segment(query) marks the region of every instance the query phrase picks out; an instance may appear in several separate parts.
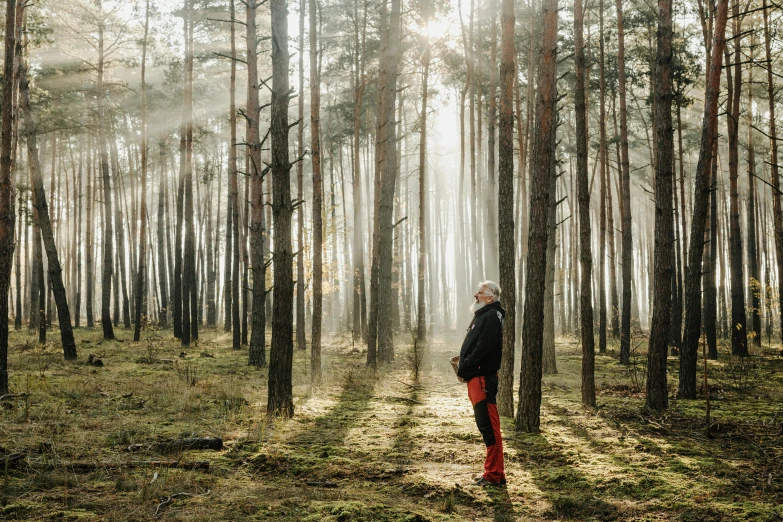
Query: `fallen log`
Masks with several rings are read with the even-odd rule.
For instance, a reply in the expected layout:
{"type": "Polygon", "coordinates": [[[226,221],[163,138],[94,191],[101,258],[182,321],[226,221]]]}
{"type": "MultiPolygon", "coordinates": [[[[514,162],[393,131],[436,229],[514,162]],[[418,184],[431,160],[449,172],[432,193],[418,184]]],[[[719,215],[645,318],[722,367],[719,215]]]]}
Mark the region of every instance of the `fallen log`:
{"type": "Polygon", "coordinates": [[[13,469],[19,466],[21,461],[23,461],[27,454],[24,453],[12,453],[2,457],[2,461],[0,463],[3,467],[3,469],[13,469]]]}
{"type": "Polygon", "coordinates": [[[11,393],[0,396],[0,402],[4,402],[11,401],[17,399],[25,399],[31,396],[30,395],[30,394],[23,392],[21,393],[11,393]]]}
{"type": "Polygon", "coordinates": [[[170,441],[159,442],[155,446],[156,450],[162,453],[172,452],[191,449],[196,450],[223,450],[223,440],[219,437],[196,437],[194,438],[187,438],[170,441]]]}
{"type": "MultiPolygon", "coordinates": [[[[40,469],[63,468],[73,472],[90,472],[100,470],[109,470],[143,468],[173,468],[191,470],[209,471],[210,465],[209,461],[168,461],[157,460],[153,461],[130,461],[122,462],[86,461],[34,462],[26,461],[26,467],[40,469]]],[[[14,469],[22,466],[28,454],[24,453],[14,453],[1,458],[0,465],[4,465],[5,469],[14,469]]]]}
{"type": "Polygon", "coordinates": [[[179,469],[208,471],[210,466],[209,461],[139,461],[117,462],[102,462],[80,461],[58,463],[58,467],[62,467],[75,472],[89,472],[99,470],[131,469],[138,468],[175,468],[179,469]]]}
{"type": "Polygon", "coordinates": [[[160,509],[165,506],[172,503],[175,498],[182,497],[203,497],[208,496],[211,492],[211,490],[207,490],[207,492],[203,494],[194,494],[183,492],[175,493],[168,496],[159,503],[156,509],[154,514],[154,518],[158,518],[159,516],[160,509]]]}
{"type": "Polygon", "coordinates": [[[124,449],[129,452],[136,452],[148,450],[153,450],[162,453],[171,453],[179,451],[191,449],[198,450],[223,450],[223,442],[221,438],[217,437],[200,437],[196,438],[190,438],[165,441],[161,441],[154,444],[133,443],[124,449]]]}
{"type": "Polygon", "coordinates": [[[307,481],[307,486],[315,487],[332,488],[336,488],[339,486],[335,483],[330,481],[307,481]]]}

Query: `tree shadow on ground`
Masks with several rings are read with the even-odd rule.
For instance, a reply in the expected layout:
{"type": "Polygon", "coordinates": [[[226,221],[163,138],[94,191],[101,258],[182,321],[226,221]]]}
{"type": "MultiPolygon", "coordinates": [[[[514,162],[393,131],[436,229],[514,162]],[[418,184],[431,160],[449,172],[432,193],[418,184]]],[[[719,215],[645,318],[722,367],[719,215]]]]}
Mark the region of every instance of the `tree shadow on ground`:
{"type": "Polygon", "coordinates": [[[617,520],[623,517],[615,505],[597,497],[594,483],[574,467],[573,462],[562,453],[561,449],[550,444],[545,435],[531,435],[521,434],[516,437],[507,439],[507,445],[517,450],[517,459],[531,474],[536,485],[551,503],[551,507],[544,512],[545,517],[550,518],[580,520],[596,519],[601,520],[617,520]]]}
{"type": "Polygon", "coordinates": [[[342,390],[334,405],[325,413],[314,418],[299,418],[300,427],[291,437],[287,437],[279,444],[273,443],[266,446],[252,459],[251,464],[256,471],[263,473],[272,473],[301,478],[311,481],[326,480],[349,477],[361,469],[361,463],[351,458],[353,449],[345,445],[345,440],[350,430],[359,424],[364,414],[370,407],[373,391],[378,379],[370,373],[350,371],[346,376],[342,390]]]}
{"type": "Polygon", "coordinates": [[[493,522],[512,522],[518,519],[507,489],[504,487],[500,488],[492,487],[488,487],[487,493],[491,501],[493,512],[493,522]]]}

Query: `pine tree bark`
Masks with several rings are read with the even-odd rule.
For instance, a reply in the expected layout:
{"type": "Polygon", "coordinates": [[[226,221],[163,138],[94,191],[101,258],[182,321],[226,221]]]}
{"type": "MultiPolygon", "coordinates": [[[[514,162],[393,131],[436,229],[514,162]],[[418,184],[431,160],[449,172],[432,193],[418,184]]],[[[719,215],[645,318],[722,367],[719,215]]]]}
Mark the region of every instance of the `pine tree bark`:
{"type": "MultiPolygon", "coordinates": [[[[513,417],[514,413],[513,388],[516,323],[516,294],[515,237],[513,180],[514,176],[513,107],[513,91],[516,74],[514,40],[515,17],[513,0],[501,0],[500,104],[498,134],[498,264],[502,293],[501,300],[506,310],[503,328],[503,339],[501,365],[498,392],[498,414],[508,417],[513,417]]],[[[524,178],[520,178],[519,183],[524,184],[524,178]]]]}
{"type": "MultiPolygon", "coordinates": [[[[186,143],[184,111],[179,130],[180,137],[179,142],[179,160],[176,197],[176,225],[174,237],[173,305],[172,310],[174,315],[173,322],[174,338],[183,339],[183,254],[182,248],[184,208],[185,157],[186,143]]],[[[189,337],[189,327],[187,336],[189,337]]]]}
{"type": "Polygon", "coordinates": [[[590,191],[588,183],[587,116],[585,84],[585,58],[583,32],[583,7],[582,0],[574,0],[574,33],[576,86],[574,91],[576,120],[576,149],[578,205],[579,209],[579,252],[581,272],[580,287],[580,330],[582,349],[582,358],[581,369],[582,379],[581,392],[582,404],[594,407],[596,403],[594,373],[595,359],[593,324],[593,306],[591,278],[592,266],[590,209],[590,191]]]}
{"type": "Polygon", "coordinates": [[[719,0],[716,8],[714,29],[709,72],[707,78],[701,142],[695,178],[694,196],[692,201],[693,215],[691,222],[690,242],[688,253],[687,275],[685,281],[685,321],[683,345],[680,360],[679,380],[677,397],[681,399],[695,399],[698,344],[701,332],[701,286],[704,226],[706,221],[710,188],[710,171],[713,159],[713,147],[717,130],[717,118],[723,51],[725,47],[725,34],[728,0],[719,0]]]}
{"type": "Polygon", "coordinates": [[[547,262],[545,270],[545,289],[543,305],[544,313],[542,352],[542,374],[557,374],[555,346],[555,308],[554,304],[555,292],[555,275],[556,269],[557,227],[556,223],[558,206],[556,189],[557,177],[556,142],[553,138],[552,145],[554,153],[551,160],[550,193],[547,221],[548,234],[547,241],[547,262]]]}
{"type": "MultiPolygon", "coordinates": [[[[117,147],[117,132],[112,132],[112,138],[109,142],[111,169],[114,180],[113,188],[115,197],[116,205],[114,209],[114,217],[115,237],[117,244],[116,258],[118,271],[116,275],[121,293],[122,320],[124,328],[129,329],[131,325],[130,320],[130,307],[127,283],[125,253],[126,244],[125,239],[125,230],[123,218],[122,205],[123,200],[121,192],[123,189],[123,185],[119,162],[119,157],[117,147]]],[[[117,314],[115,314],[115,324],[118,319],[117,314]]],[[[114,126],[110,124],[112,131],[114,126]]]]}
{"type": "Polygon", "coordinates": [[[362,103],[366,85],[365,65],[366,41],[367,3],[364,4],[361,38],[361,45],[359,38],[358,0],[354,0],[354,22],[355,72],[353,127],[353,245],[353,339],[366,339],[367,333],[367,319],[363,229],[365,224],[361,216],[362,201],[361,178],[361,143],[360,139],[362,103]]]}
{"type": "MultiPolygon", "coordinates": [[[[21,32],[23,24],[24,9],[22,4],[17,3],[14,7],[15,17],[14,67],[13,68],[14,74],[12,82],[12,133],[10,157],[12,169],[16,163],[17,150],[19,131],[18,88],[19,84],[20,68],[22,60],[22,45],[21,32]]],[[[21,276],[21,251],[22,231],[25,226],[25,220],[23,220],[24,202],[24,191],[18,190],[18,230],[15,249],[16,257],[16,285],[17,289],[16,296],[14,330],[21,330],[23,316],[21,276]]],[[[77,244],[76,238],[74,238],[73,245],[77,244]]]]}
{"type": "Polygon", "coordinates": [[[8,340],[9,330],[7,318],[9,313],[8,306],[12,264],[13,266],[15,220],[14,197],[11,175],[12,169],[12,122],[14,70],[14,58],[16,43],[16,18],[17,0],[7,0],[6,5],[5,42],[2,106],[0,125],[2,129],[2,137],[0,143],[0,268],[0,316],[2,320],[0,324],[0,396],[9,392],[8,371],[8,340]]]}
{"type": "Polygon", "coordinates": [[[237,351],[241,346],[241,327],[239,317],[239,213],[237,167],[237,141],[236,130],[237,126],[236,91],[236,17],[235,0],[229,0],[229,17],[231,21],[231,67],[229,116],[230,136],[229,162],[228,169],[228,193],[225,266],[224,286],[225,300],[225,331],[232,330],[232,348],[237,351]]]}
{"type": "Polygon", "coordinates": [[[311,349],[311,385],[314,390],[320,383],[321,375],[321,335],[323,312],[323,231],[324,227],[322,219],[324,194],[321,155],[320,132],[320,69],[318,65],[318,47],[317,6],[315,0],[309,0],[309,48],[310,70],[310,112],[311,154],[313,194],[312,226],[313,278],[311,349]]]}
{"type": "Polygon", "coordinates": [[[425,275],[428,256],[426,218],[428,210],[427,199],[427,170],[426,166],[427,152],[427,114],[429,71],[431,56],[430,42],[427,38],[422,56],[422,95],[420,118],[419,163],[419,249],[417,275],[417,332],[416,337],[419,343],[425,343],[427,336],[427,326],[425,288],[425,275]]]}
{"type": "MultiPolygon", "coordinates": [[[[783,209],[781,205],[781,195],[778,158],[778,144],[776,120],[775,90],[772,67],[766,67],[769,120],[770,160],[770,165],[772,189],[772,211],[773,231],[775,239],[775,253],[778,281],[783,281],[783,209]]],[[[767,0],[763,0],[764,37],[765,57],[767,65],[772,63],[771,42],[771,35],[768,10],[769,5],[767,0]]],[[[783,299],[778,299],[780,310],[780,316],[783,317],[783,299]]],[[[781,340],[783,340],[783,328],[781,328],[781,340]]]]}
{"type": "Polygon", "coordinates": [[[672,260],[674,236],[672,199],[673,159],[674,152],[672,114],[671,108],[673,96],[672,81],[672,0],[658,0],[658,22],[655,79],[655,119],[656,141],[655,184],[655,232],[653,308],[648,354],[647,389],[646,407],[652,410],[660,410],[668,407],[667,362],[671,307],[671,287],[673,264],[672,260]]]}
{"type": "MultiPolygon", "coordinates": [[[[206,189],[207,194],[205,203],[206,209],[204,220],[204,234],[201,241],[201,248],[202,252],[201,257],[202,277],[201,281],[206,307],[206,323],[207,327],[216,327],[217,311],[215,295],[216,283],[216,271],[215,267],[216,261],[214,254],[215,244],[217,238],[213,230],[213,218],[212,214],[213,202],[211,195],[211,187],[207,184],[206,189]]],[[[220,180],[218,175],[217,183],[219,187],[218,192],[218,202],[220,198],[220,180]]],[[[217,217],[219,221],[219,214],[217,217]]]]}
{"type": "Polygon", "coordinates": [[[741,20],[739,16],[739,1],[733,0],[732,5],[733,37],[733,63],[729,63],[730,57],[727,50],[725,50],[728,98],[729,106],[726,114],[729,160],[730,202],[729,229],[729,261],[731,297],[731,338],[732,354],[742,356],[748,356],[745,299],[745,289],[742,242],[740,225],[738,180],[739,174],[739,123],[742,80],[741,55],[741,20]]]}
{"type": "Polygon", "coordinates": [[[272,68],[271,131],[272,208],[274,220],[274,297],[275,305],[273,309],[267,412],[274,415],[289,417],[293,415],[292,380],[293,334],[293,255],[291,247],[291,222],[292,208],[290,192],[290,163],[288,155],[288,113],[289,93],[288,70],[289,66],[287,17],[286,0],[270,0],[272,39],[272,68]]]}
{"type": "MultiPolygon", "coordinates": [[[[748,232],[747,245],[749,281],[748,294],[750,301],[749,311],[750,315],[749,324],[752,328],[752,341],[755,345],[760,347],[762,334],[761,327],[761,296],[762,288],[760,279],[757,237],[757,196],[755,187],[756,167],[755,149],[753,131],[753,68],[749,72],[747,107],[748,136],[747,141],[748,179],[747,214],[748,232]]],[[[751,61],[754,60],[755,41],[752,37],[750,49],[751,61]]]]}
{"type": "Polygon", "coordinates": [[[184,0],[183,32],[185,44],[185,52],[183,72],[183,94],[182,121],[180,127],[180,166],[181,184],[178,188],[178,215],[181,207],[181,219],[177,221],[182,224],[183,241],[178,243],[177,248],[181,248],[181,339],[182,347],[189,347],[191,339],[191,318],[190,301],[191,287],[190,267],[194,260],[190,256],[190,236],[189,231],[193,216],[192,193],[192,174],[190,170],[188,132],[190,119],[192,115],[190,108],[191,94],[189,83],[190,42],[189,33],[191,0],[184,0]]]}
{"type": "Polygon", "coordinates": [[[186,0],[187,10],[187,37],[188,41],[186,59],[184,108],[186,116],[186,162],[184,196],[185,214],[185,239],[183,261],[183,278],[187,278],[187,287],[183,282],[183,299],[189,299],[188,307],[183,306],[183,330],[185,312],[190,312],[189,322],[190,330],[189,343],[198,340],[199,309],[198,286],[196,267],[196,243],[194,219],[193,178],[193,77],[194,55],[194,40],[193,36],[194,20],[193,12],[195,0],[186,0]]]}
{"type": "Polygon", "coordinates": [[[104,101],[104,59],[104,30],[103,19],[98,22],[98,76],[97,87],[98,121],[100,156],[100,166],[103,183],[103,214],[104,224],[103,247],[103,265],[101,311],[101,318],[104,340],[114,339],[114,333],[110,314],[114,256],[113,247],[112,206],[111,187],[107,146],[106,127],[104,101]]]}
{"type": "Polygon", "coordinates": [[[158,280],[159,285],[160,309],[158,321],[161,326],[166,326],[168,323],[168,284],[166,258],[165,205],[166,165],[165,156],[165,142],[161,140],[159,143],[160,157],[160,173],[158,197],[157,228],[158,280]]]}
{"type": "MultiPolygon", "coordinates": [[[[297,172],[297,202],[299,206],[303,205],[304,191],[303,185],[304,177],[304,164],[303,160],[305,152],[304,143],[304,49],[305,31],[305,17],[307,0],[300,0],[299,11],[299,72],[297,142],[297,152],[298,160],[296,164],[297,172]]],[[[296,345],[298,350],[306,350],[305,295],[304,248],[304,208],[299,208],[297,215],[297,243],[298,249],[296,262],[297,266],[295,319],[296,327],[296,345]]]]}
{"type": "Polygon", "coordinates": [[[604,42],[603,25],[603,0],[599,0],[599,148],[600,182],[599,225],[599,257],[597,265],[598,275],[599,321],[599,354],[606,354],[607,348],[607,307],[606,284],[607,260],[606,251],[607,233],[606,229],[607,215],[607,207],[606,209],[608,176],[606,157],[606,130],[605,121],[606,117],[605,102],[604,42]]]}
{"type": "Polygon", "coordinates": [[[251,334],[249,352],[249,365],[261,367],[266,365],[266,353],[265,332],[266,324],[264,300],[266,291],[265,286],[264,233],[263,178],[264,174],[261,157],[259,91],[259,83],[257,65],[257,48],[258,40],[256,29],[257,1],[251,0],[247,3],[246,23],[247,35],[247,71],[248,77],[247,100],[245,118],[247,122],[247,144],[251,190],[250,244],[253,280],[253,297],[251,334]]]}
{"type": "Polygon", "coordinates": [[[391,0],[388,43],[386,49],[387,56],[386,61],[387,68],[385,78],[383,109],[385,131],[383,175],[381,181],[381,195],[378,215],[379,227],[379,235],[378,250],[379,254],[377,323],[378,327],[378,358],[382,363],[394,360],[392,324],[392,269],[393,225],[392,221],[395,189],[398,172],[398,166],[396,149],[397,141],[397,118],[395,112],[397,93],[398,66],[401,52],[401,9],[400,0],[391,0]]]}
{"type": "Polygon", "coordinates": [[[375,215],[371,272],[368,344],[368,365],[375,368],[377,361],[388,362],[393,359],[391,320],[392,225],[393,203],[397,173],[396,140],[396,121],[395,104],[400,41],[400,0],[392,0],[390,12],[386,23],[387,12],[385,5],[382,11],[382,53],[379,66],[378,127],[376,141],[376,170],[375,215]]]}
{"type": "Polygon", "coordinates": [[[384,102],[388,55],[387,51],[389,36],[389,27],[388,2],[384,1],[381,5],[379,17],[380,50],[379,48],[376,107],[375,158],[373,202],[373,228],[371,240],[370,293],[367,342],[367,365],[375,369],[377,365],[378,339],[379,264],[380,260],[379,251],[379,214],[381,195],[381,174],[385,158],[386,123],[384,112],[384,102]]]}
{"type": "Polygon", "coordinates": [[[146,188],[147,180],[147,168],[148,150],[147,137],[146,86],[145,82],[146,72],[147,41],[149,22],[149,0],[146,0],[144,35],[142,50],[141,75],[141,167],[140,190],[141,188],[138,267],[135,295],[135,310],[134,341],[139,342],[140,335],[143,317],[143,305],[146,295],[147,251],[147,192],[146,188]]]}
{"type": "Polygon", "coordinates": [[[540,431],[541,382],[542,374],[543,309],[540,305],[544,299],[547,236],[547,217],[549,208],[551,168],[554,138],[556,130],[557,68],[557,44],[558,0],[543,0],[540,18],[542,31],[540,60],[538,70],[538,91],[536,99],[536,126],[534,140],[535,169],[531,171],[530,202],[530,220],[522,345],[522,365],[520,375],[519,401],[515,425],[517,431],[536,433],[540,431]]]}
{"type": "MultiPolygon", "coordinates": [[[[249,273],[250,261],[248,243],[248,239],[250,215],[250,180],[246,177],[244,183],[244,210],[242,214],[242,228],[241,232],[242,258],[242,283],[241,281],[242,295],[241,330],[241,345],[248,345],[248,315],[250,311],[251,300],[249,282],[249,273]]],[[[249,172],[249,154],[245,153],[245,172],[249,172]]]]}
{"type": "MultiPolygon", "coordinates": [[[[85,287],[85,301],[86,323],[88,328],[94,328],[94,315],[93,311],[94,299],[94,278],[90,276],[94,273],[94,269],[93,220],[94,187],[92,184],[95,178],[94,165],[92,155],[92,141],[88,136],[87,145],[87,156],[86,160],[87,164],[86,183],[86,222],[87,224],[85,232],[85,274],[90,275],[86,278],[85,287]]],[[[35,284],[35,278],[31,277],[31,283],[35,284]]],[[[34,314],[31,313],[31,321],[34,314]]]]}
{"type": "MultiPolygon", "coordinates": [[[[499,194],[496,184],[496,126],[498,117],[497,112],[497,93],[498,81],[497,50],[498,31],[497,26],[498,7],[497,0],[491,0],[489,4],[490,12],[490,51],[489,78],[487,98],[487,162],[488,186],[484,193],[484,200],[487,209],[491,209],[499,194]]],[[[487,214],[487,223],[484,235],[485,245],[485,254],[487,263],[487,278],[494,280],[499,277],[499,261],[497,257],[499,249],[498,227],[496,223],[496,214],[490,210],[487,214]]],[[[513,202],[511,208],[513,217],[513,202]]],[[[511,66],[513,71],[513,60],[511,66]]]]}
{"type": "MultiPolygon", "coordinates": [[[[709,242],[709,250],[706,256],[706,262],[703,272],[706,277],[704,281],[704,293],[703,312],[704,328],[708,350],[708,358],[717,360],[717,308],[718,304],[717,297],[718,290],[716,286],[716,270],[719,244],[718,239],[718,211],[717,188],[718,144],[716,139],[712,153],[710,176],[710,186],[714,188],[710,193],[709,228],[704,240],[709,242]]],[[[721,273],[725,274],[724,269],[721,264],[721,273]]],[[[721,297],[723,293],[721,284],[721,297]]],[[[721,281],[725,280],[724,276],[721,281]]]]}

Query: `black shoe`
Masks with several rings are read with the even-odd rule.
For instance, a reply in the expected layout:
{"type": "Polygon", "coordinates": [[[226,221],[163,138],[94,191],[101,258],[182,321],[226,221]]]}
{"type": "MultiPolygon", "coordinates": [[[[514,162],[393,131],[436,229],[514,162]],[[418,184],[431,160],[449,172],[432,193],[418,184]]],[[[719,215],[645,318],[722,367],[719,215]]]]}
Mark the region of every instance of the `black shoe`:
{"type": "Polygon", "coordinates": [[[506,480],[502,478],[499,483],[489,481],[484,477],[482,476],[475,480],[475,484],[482,487],[489,486],[498,487],[502,487],[506,486],[506,480]]]}

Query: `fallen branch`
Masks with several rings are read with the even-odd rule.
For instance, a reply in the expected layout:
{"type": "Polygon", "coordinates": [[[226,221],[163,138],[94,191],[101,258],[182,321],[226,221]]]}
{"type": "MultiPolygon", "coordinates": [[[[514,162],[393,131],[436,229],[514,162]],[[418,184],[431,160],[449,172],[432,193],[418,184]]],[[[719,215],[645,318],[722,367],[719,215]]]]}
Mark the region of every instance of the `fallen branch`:
{"type": "MultiPolygon", "coordinates": [[[[44,469],[55,467],[68,469],[73,472],[90,472],[100,470],[109,470],[143,468],[174,468],[192,470],[208,471],[210,467],[209,461],[139,461],[117,462],[79,461],[72,461],[70,462],[57,462],[56,464],[51,462],[42,463],[34,462],[27,462],[27,466],[31,468],[44,469]]],[[[23,453],[14,453],[3,457],[0,461],[0,466],[4,466],[6,469],[19,468],[29,454],[23,453]]]]}
{"type": "Polygon", "coordinates": [[[12,469],[18,466],[19,464],[27,455],[26,453],[13,453],[2,457],[2,464],[4,469],[12,469]]]}
{"type": "Polygon", "coordinates": [[[171,503],[175,498],[180,497],[204,497],[210,494],[211,490],[207,490],[207,492],[203,494],[194,494],[182,492],[177,493],[170,495],[163,500],[159,503],[154,514],[154,518],[157,518],[159,516],[159,512],[162,507],[171,503]]]}
{"type": "Polygon", "coordinates": [[[405,397],[389,396],[386,400],[394,401],[407,402],[413,404],[414,404],[420,405],[425,404],[420,401],[410,398],[405,397]]]}
{"type": "Polygon", "coordinates": [[[31,395],[27,393],[22,392],[24,393],[17,393],[13,394],[11,393],[0,396],[0,402],[4,402],[9,401],[16,399],[23,399],[27,398],[31,395]]]}
{"type": "Polygon", "coordinates": [[[417,384],[410,384],[404,381],[395,378],[396,381],[412,389],[417,391],[425,389],[423,388],[425,387],[417,384]]]}
{"type": "Polygon", "coordinates": [[[163,468],[171,468],[208,471],[210,466],[209,461],[140,461],[118,462],[102,462],[77,461],[73,462],[63,462],[58,466],[66,468],[75,472],[87,472],[105,469],[115,469],[152,468],[160,467],[163,468]]]}
{"type": "Polygon", "coordinates": [[[316,481],[307,481],[307,486],[317,487],[332,488],[336,488],[339,486],[335,483],[330,481],[322,481],[324,482],[316,481]]]}
{"type": "Polygon", "coordinates": [[[157,451],[164,453],[189,449],[202,450],[223,450],[223,440],[219,437],[195,437],[162,442],[155,445],[157,451]]]}

